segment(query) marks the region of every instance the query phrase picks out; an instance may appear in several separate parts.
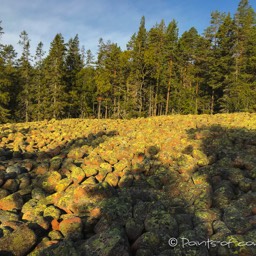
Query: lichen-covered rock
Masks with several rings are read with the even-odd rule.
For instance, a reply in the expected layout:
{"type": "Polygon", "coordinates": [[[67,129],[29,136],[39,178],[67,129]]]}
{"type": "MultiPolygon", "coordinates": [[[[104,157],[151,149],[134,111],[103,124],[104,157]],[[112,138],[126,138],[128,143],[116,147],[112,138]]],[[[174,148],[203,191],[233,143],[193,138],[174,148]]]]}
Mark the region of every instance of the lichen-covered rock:
{"type": "Polygon", "coordinates": [[[82,182],[85,177],[85,173],[82,168],[79,167],[73,164],[69,166],[69,169],[71,172],[70,178],[75,182],[78,183],[82,182]]]}
{"type": "Polygon", "coordinates": [[[129,245],[127,237],[125,235],[124,231],[117,228],[113,228],[100,233],[95,235],[88,239],[83,243],[79,246],[78,251],[82,254],[80,255],[93,256],[125,256],[129,256],[130,255],[129,251],[129,245]]]}
{"type": "Polygon", "coordinates": [[[231,207],[225,208],[223,216],[223,219],[228,228],[232,231],[237,233],[238,234],[244,234],[244,233],[252,228],[252,226],[246,218],[242,216],[242,214],[239,209],[238,209],[233,206],[229,206],[231,207]]]}
{"type": "Polygon", "coordinates": [[[222,182],[214,192],[213,195],[213,204],[217,207],[222,208],[227,208],[230,202],[234,197],[234,192],[231,184],[227,182],[222,182]]]}
{"type": "Polygon", "coordinates": [[[52,171],[56,171],[60,169],[63,159],[61,157],[57,156],[53,157],[50,161],[50,170],[52,171]]]}
{"type": "Polygon", "coordinates": [[[69,218],[62,220],[59,224],[59,229],[65,238],[73,240],[78,240],[83,238],[83,236],[82,232],[83,226],[81,218],[77,217],[74,217],[70,216],[69,218]]]}
{"type": "Polygon", "coordinates": [[[119,179],[118,178],[115,174],[111,173],[108,173],[105,179],[105,183],[106,182],[111,186],[116,187],[118,183],[119,179]]]}
{"type": "Polygon", "coordinates": [[[118,183],[118,187],[123,188],[127,188],[132,186],[133,180],[133,175],[131,174],[126,174],[124,175],[120,178],[120,179],[118,183]]]}
{"type": "MultiPolygon", "coordinates": [[[[80,255],[79,251],[78,253],[75,246],[72,242],[68,240],[64,240],[64,241],[59,242],[50,246],[47,248],[40,251],[39,250],[38,256],[46,256],[61,255],[76,256],[80,256],[80,255]]],[[[32,256],[33,256],[33,254],[29,255],[32,256]]]]}
{"type": "Polygon", "coordinates": [[[23,199],[21,195],[17,192],[7,196],[1,199],[0,200],[0,209],[3,210],[11,211],[16,209],[19,210],[22,208],[23,204],[23,199]]]}
{"type": "Polygon", "coordinates": [[[48,206],[48,207],[44,209],[43,216],[46,217],[52,217],[54,219],[59,219],[59,218],[61,214],[60,208],[59,210],[57,207],[56,207],[52,205],[48,206]]]}
{"type": "Polygon", "coordinates": [[[48,193],[52,193],[56,191],[56,187],[61,179],[61,175],[56,171],[52,171],[45,173],[40,179],[38,185],[48,193]]]}
{"type": "Polygon", "coordinates": [[[81,167],[83,170],[87,178],[88,177],[93,176],[97,174],[98,172],[98,167],[96,166],[90,166],[82,165],[81,167]]]}
{"type": "Polygon", "coordinates": [[[162,232],[163,230],[173,237],[177,237],[178,235],[178,226],[177,222],[175,218],[171,216],[171,214],[162,210],[154,210],[147,214],[147,216],[144,222],[146,231],[151,231],[157,233],[162,232]]]}
{"type": "Polygon", "coordinates": [[[134,241],[141,235],[144,229],[144,225],[143,222],[137,220],[133,218],[129,218],[125,224],[125,229],[127,236],[130,239],[128,240],[134,241]]]}
{"type": "Polygon", "coordinates": [[[15,228],[17,229],[7,236],[3,237],[5,238],[0,238],[0,254],[3,253],[8,253],[12,255],[21,256],[25,256],[37,242],[37,238],[34,232],[25,224],[15,228]]]}
{"type": "Polygon", "coordinates": [[[143,233],[132,245],[132,248],[131,248],[134,253],[141,249],[149,249],[154,253],[156,253],[158,250],[159,245],[161,241],[160,240],[159,235],[151,231],[143,233]]]}
{"type": "Polygon", "coordinates": [[[0,210],[0,220],[1,224],[4,224],[5,222],[12,221],[18,221],[19,219],[19,215],[16,213],[9,211],[0,210]]]}

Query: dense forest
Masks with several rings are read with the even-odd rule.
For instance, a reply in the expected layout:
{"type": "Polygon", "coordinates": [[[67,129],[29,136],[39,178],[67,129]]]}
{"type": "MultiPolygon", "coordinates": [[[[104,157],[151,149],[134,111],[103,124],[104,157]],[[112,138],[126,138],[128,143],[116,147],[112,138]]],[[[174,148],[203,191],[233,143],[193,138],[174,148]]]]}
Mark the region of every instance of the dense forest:
{"type": "Polygon", "coordinates": [[[1,38],[4,31],[4,21],[0,25],[0,123],[11,122],[38,121],[46,119],[79,118],[127,118],[174,114],[228,113],[245,111],[256,112],[256,13],[247,0],[241,0],[234,15],[217,11],[212,12],[210,23],[202,35],[193,27],[179,36],[179,31],[177,23],[174,19],[167,25],[164,20],[147,30],[145,24],[145,17],[141,18],[140,24],[137,32],[132,35],[126,49],[122,50],[117,44],[110,41],[99,40],[97,56],[93,56],[90,50],[86,51],[80,45],[78,34],[66,43],[61,33],[57,34],[51,43],[50,48],[46,56],[42,41],[38,44],[35,54],[31,55],[29,34],[25,31],[21,32],[19,43],[23,50],[19,59],[13,45],[5,45],[1,38]]]}

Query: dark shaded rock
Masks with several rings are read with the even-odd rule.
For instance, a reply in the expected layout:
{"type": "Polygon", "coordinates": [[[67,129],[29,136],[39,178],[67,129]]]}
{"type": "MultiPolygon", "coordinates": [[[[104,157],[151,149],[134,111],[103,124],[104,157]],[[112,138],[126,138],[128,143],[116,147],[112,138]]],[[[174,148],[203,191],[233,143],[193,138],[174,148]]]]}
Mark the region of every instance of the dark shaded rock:
{"type": "Polygon", "coordinates": [[[224,182],[224,181],[220,183],[216,189],[213,194],[213,205],[217,207],[218,208],[226,208],[229,204],[230,202],[234,197],[235,196],[234,191],[232,185],[228,182],[224,182]]]}
{"type": "Polygon", "coordinates": [[[9,235],[5,237],[0,239],[0,253],[1,255],[1,251],[9,252],[15,254],[13,255],[21,256],[25,256],[36,243],[37,239],[35,233],[25,224],[20,226],[17,229],[9,235]]]}
{"type": "Polygon", "coordinates": [[[144,221],[149,211],[151,204],[148,202],[139,201],[134,205],[133,210],[133,217],[137,220],[145,222],[144,221]]]}
{"type": "Polygon", "coordinates": [[[155,233],[150,231],[151,232],[146,232],[144,233],[133,243],[131,248],[134,253],[141,249],[149,249],[154,253],[156,253],[158,251],[158,247],[159,247],[161,241],[159,237],[160,236],[155,233]]]}
{"type": "Polygon", "coordinates": [[[30,175],[26,173],[22,174],[18,176],[19,182],[19,189],[24,189],[28,187],[31,183],[30,175]]]}
{"type": "Polygon", "coordinates": [[[144,229],[144,225],[143,222],[137,221],[137,220],[133,218],[129,218],[131,219],[128,219],[125,225],[125,230],[129,240],[135,241],[142,233],[144,229]]]}
{"type": "Polygon", "coordinates": [[[79,246],[78,251],[82,254],[80,255],[93,256],[129,256],[129,245],[127,237],[125,235],[124,231],[117,228],[113,228],[100,233],[93,236],[87,240],[79,246]]]}
{"type": "Polygon", "coordinates": [[[19,187],[19,181],[18,183],[17,179],[9,179],[3,184],[2,188],[7,190],[11,192],[12,193],[17,192],[19,187]]]}
{"type": "Polygon", "coordinates": [[[132,186],[133,180],[133,175],[131,174],[126,174],[122,176],[118,183],[118,187],[123,188],[127,188],[132,186]]]}
{"type": "Polygon", "coordinates": [[[246,192],[250,191],[251,190],[252,180],[247,178],[243,178],[243,179],[239,181],[239,187],[241,191],[246,192]]]}
{"type": "Polygon", "coordinates": [[[36,187],[32,190],[31,194],[32,198],[38,200],[42,199],[46,197],[46,193],[42,188],[36,187]]]}
{"type": "Polygon", "coordinates": [[[1,199],[9,195],[11,193],[6,190],[7,189],[0,188],[0,199],[1,199]]]}
{"type": "Polygon", "coordinates": [[[77,251],[75,245],[69,240],[64,240],[48,247],[48,248],[40,250],[38,254],[38,256],[54,256],[52,255],[61,256],[78,256],[82,255],[78,252],[77,251]]]}
{"type": "Polygon", "coordinates": [[[163,211],[159,210],[155,210],[148,213],[144,222],[146,232],[147,231],[151,231],[157,233],[161,232],[166,233],[174,237],[177,237],[178,235],[178,225],[176,220],[170,213],[163,211]]]}
{"type": "Polygon", "coordinates": [[[50,161],[50,170],[52,171],[56,171],[60,169],[63,159],[60,157],[57,156],[53,157],[50,161]]]}
{"type": "Polygon", "coordinates": [[[3,224],[8,221],[18,221],[19,219],[19,215],[17,213],[8,211],[0,210],[0,222],[3,224]]]}
{"type": "Polygon", "coordinates": [[[223,219],[225,223],[230,230],[239,234],[243,234],[252,228],[252,226],[246,218],[242,216],[242,214],[238,209],[233,206],[229,206],[231,207],[225,208],[223,216],[223,219]]]}

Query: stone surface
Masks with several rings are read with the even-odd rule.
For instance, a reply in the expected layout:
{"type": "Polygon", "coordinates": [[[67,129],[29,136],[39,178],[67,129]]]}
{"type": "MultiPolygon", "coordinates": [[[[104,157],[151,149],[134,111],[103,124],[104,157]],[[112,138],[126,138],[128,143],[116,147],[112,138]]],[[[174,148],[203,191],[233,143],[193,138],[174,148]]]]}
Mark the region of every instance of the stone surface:
{"type": "Polygon", "coordinates": [[[0,255],[4,255],[2,253],[9,253],[13,255],[21,256],[25,256],[35,244],[36,244],[37,240],[35,233],[25,224],[23,224],[10,234],[3,238],[0,238],[0,251],[0,255]]]}

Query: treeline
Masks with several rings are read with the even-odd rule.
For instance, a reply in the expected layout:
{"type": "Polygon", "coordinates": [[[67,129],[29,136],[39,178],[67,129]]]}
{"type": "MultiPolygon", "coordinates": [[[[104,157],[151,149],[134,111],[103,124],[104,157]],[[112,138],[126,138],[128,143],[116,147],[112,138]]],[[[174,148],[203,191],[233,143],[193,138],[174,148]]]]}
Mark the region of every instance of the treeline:
{"type": "MultiPolygon", "coordinates": [[[[19,43],[23,48],[21,57],[17,60],[17,53],[12,45],[0,44],[0,122],[21,121],[34,121],[54,118],[58,119],[63,118],[89,117],[104,118],[128,118],[146,116],[167,115],[172,113],[191,114],[248,111],[256,111],[256,17],[255,12],[247,0],[241,0],[234,16],[216,11],[212,13],[209,26],[201,36],[194,27],[183,33],[179,38],[177,22],[173,20],[167,26],[163,20],[147,31],[144,17],[142,17],[138,31],[131,38],[127,45],[127,49],[123,50],[114,42],[99,40],[98,53],[96,57],[79,45],[79,37],[76,36],[65,43],[62,34],[57,34],[51,43],[47,57],[44,51],[42,42],[39,43],[34,57],[30,52],[30,39],[25,30],[20,35],[19,43]]],[[[0,36],[4,32],[0,25],[0,36]]]]}

